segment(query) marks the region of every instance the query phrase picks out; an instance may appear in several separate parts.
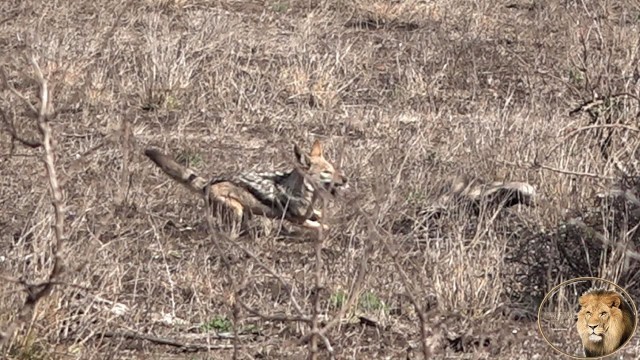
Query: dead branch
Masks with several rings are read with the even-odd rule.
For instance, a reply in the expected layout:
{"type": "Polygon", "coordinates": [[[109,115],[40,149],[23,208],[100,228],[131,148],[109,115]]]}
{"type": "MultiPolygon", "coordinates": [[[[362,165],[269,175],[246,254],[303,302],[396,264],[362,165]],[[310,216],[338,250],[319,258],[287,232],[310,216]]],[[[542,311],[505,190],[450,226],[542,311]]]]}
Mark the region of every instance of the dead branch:
{"type": "Polygon", "coordinates": [[[40,90],[39,94],[40,100],[40,106],[39,110],[24,96],[18,92],[9,83],[4,70],[0,68],[0,75],[5,86],[9,88],[14,95],[21,99],[34,114],[37,119],[37,124],[42,137],[41,143],[44,148],[44,154],[43,159],[48,177],[49,189],[54,211],[54,240],[51,246],[53,264],[47,280],[39,284],[30,284],[22,282],[23,287],[27,294],[26,300],[14,322],[8,326],[6,333],[0,333],[0,345],[7,341],[16,329],[24,325],[32,319],[35,308],[39,301],[50,294],[57,279],[63,273],[64,267],[60,254],[64,239],[64,200],[58,180],[55,164],[55,143],[47,112],[50,107],[49,102],[51,98],[48,83],[34,57],[30,56],[29,61],[36,75],[40,90]]]}
{"type": "MultiPolygon", "coordinates": [[[[303,312],[302,309],[295,299],[291,286],[274,270],[265,264],[250,250],[246,248],[236,241],[231,240],[227,235],[215,230],[213,223],[213,217],[208,210],[207,215],[208,225],[213,238],[220,238],[225,240],[229,244],[239,249],[248,256],[261,268],[279,281],[286,290],[298,315],[303,316],[303,312]]],[[[206,198],[209,199],[209,188],[207,187],[205,194],[206,198]]]]}
{"type": "Polygon", "coordinates": [[[603,105],[606,101],[620,97],[626,96],[634,99],[640,101],[638,97],[633,94],[627,92],[623,92],[608,96],[594,99],[587,101],[583,103],[569,112],[569,115],[572,116],[577,114],[581,112],[586,112],[598,106],[603,105]]]}
{"type": "MultiPolygon", "coordinates": [[[[237,325],[238,323],[239,311],[236,298],[239,291],[239,287],[236,283],[236,279],[231,274],[231,266],[228,260],[223,255],[222,259],[223,265],[227,271],[225,271],[227,281],[232,287],[232,295],[229,300],[231,303],[233,322],[232,321],[233,339],[233,352],[232,359],[237,359],[240,346],[237,325]]],[[[222,245],[218,239],[223,239],[228,243],[235,244],[236,242],[225,234],[216,230],[213,216],[215,204],[212,202],[210,194],[211,186],[206,186],[205,191],[205,201],[207,206],[206,217],[210,237],[219,254],[225,253],[222,245]]]]}
{"type": "Polygon", "coordinates": [[[114,202],[117,206],[123,206],[126,202],[129,193],[130,185],[130,172],[129,168],[131,128],[130,124],[124,117],[121,121],[121,130],[120,128],[121,136],[122,168],[120,182],[120,187],[116,195],[116,198],[114,202]]]}
{"type": "Polygon", "coordinates": [[[589,227],[585,222],[578,218],[572,218],[566,223],[577,227],[584,232],[587,232],[591,234],[596,238],[604,245],[618,248],[621,251],[629,258],[640,262],[640,253],[627,249],[625,245],[609,240],[605,235],[598,231],[594,229],[589,227]]]}
{"type": "Polygon", "coordinates": [[[498,163],[502,165],[506,165],[521,168],[533,170],[541,169],[568,175],[593,178],[604,180],[616,180],[612,177],[594,173],[590,173],[573,171],[562,169],[557,168],[542,164],[536,161],[532,162],[513,162],[502,160],[494,160],[498,163]]]}
{"type": "Polygon", "coordinates": [[[315,333],[311,332],[305,335],[296,342],[300,346],[307,343],[313,335],[322,337],[334,327],[340,323],[345,316],[347,310],[352,308],[361,291],[364,284],[365,276],[367,273],[367,267],[372,244],[367,244],[362,257],[357,271],[357,275],[351,285],[348,299],[343,305],[336,316],[320,330],[315,333]]]}
{"type": "Polygon", "coordinates": [[[593,125],[584,126],[573,130],[566,135],[564,139],[572,137],[576,135],[581,132],[593,129],[610,128],[616,128],[636,132],[640,132],[640,128],[634,127],[629,125],[619,124],[591,124],[593,125]]]}
{"type": "MultiPolygon", "coordinates": [[[[322,253],[324,233],[321,225],[318,229],[318,235],[314,243],[315,256],[314,279],[314,285],[312,311],[311,324],[312,328],[311,333],[311,341],[309,345],[310,355],[310,360],[316,360],[318,355],[318,339],[323,337],[319,332],[320,297],[321,290],[323,286],[322,281],[322,267],[323,269],[322,253]]],[[[318,192],[317,189],[314,193],[312,202],[308,209],[306,217],[310,216],[318,192]]],[[[324,198],[322,198],[322,205],[320,210],[324,213],[326,202],[324,198]]],[[[333,358],[333,353],[330,345],[326,347],[333,358]]],[[[330,343],[324,338],[325,343],[330,343]]],[[[317,185],[315,188],[318,189],[317,185]]]]}
{"type": "MultiPolygon", "coordinates": [[[[568,141],[568,139],[574,137],[582,132],[594,129],[621,129],[636,132],[640,132],[640,128],[622,124],[593,124],[587,126],[576,128],[569,128],[573,129],[563,137],[562,141],[557,142],[551,149],[547,151],[547,155],[543,157],[545,161],[553,154],[554,154],[557,149],[568,141]]],[[[580,174],[576,176],[581,176],[580,174]]]]}
{"type": "Polygon", "coordinates": [[[32,140],[26,139],[20,136],[17,132],[13,123],[9,121],[7,116],[4,110],[0,109],[0,116],[2,117],[2,121],[5,125],[5,129],[9,132],[12,140],[12,144],[10,153],[13,154],[15,141],[16,141],[27,147],[32,148],[37,148],[42,146],[41,142],[36,140],[32,140]]]}
{"type": "Polygon", "coordinates": [[[195,352],[228,349],[233,349],[235,345],[213,344],[198,344],[183,342],[173,339],[144,334],[133,332],[100,332],[94,334],[93,337],[112,338],[123,338],[133,340],[143,340],[162,345],[166,345],[179,348],[180,351],[185,352],[195,352]]]}
{"type": "Polygon", "coordinates": [[[34,117],[39,118],[39,113],[35,106],[31,102],[28,98],[16,90],[14,86],[10,84],[4,68],[0,68],[0,76],[3,83],[6,88],[9,89],[12,94],[17,97],[27,106],[31,113],[34,117]]]}
{"type": "Polygon", "coordinates": [[[398,254],[392,250],[386,239],[389,234],[380,235],[377,230],[378,229],[368,215],[361,209],[360,210],[361,214],[369,224],[370,234],[379,239],[382,244],[384,249],[389,255],[393,261],[393,265],[400,277],[407,291],[406,295],[413,306],[418,318],[420,326],[421,341],[424,359],[430,359],[430,351],[427,340],[427,323],[425,314],[416,298],[414,285],[404,271],[398,260],[398,254]]]}
{"type": "Polygon", "coordinates": [[[239,299],[235,299],[240,305],[244,309],[251,314],[258,317],[263,320],[267,321],[282,322],[299,322],[310,323],[313,321],[307,317],[299,317],[284,315],[270,315],[264,314],[256,310],[251,308],[239,299]]]}

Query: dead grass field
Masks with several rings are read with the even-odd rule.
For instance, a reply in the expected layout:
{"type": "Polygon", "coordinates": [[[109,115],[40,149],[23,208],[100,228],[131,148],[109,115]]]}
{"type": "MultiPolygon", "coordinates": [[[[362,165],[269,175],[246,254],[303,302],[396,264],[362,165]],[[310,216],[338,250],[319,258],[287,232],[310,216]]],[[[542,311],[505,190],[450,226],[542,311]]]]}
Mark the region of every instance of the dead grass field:
{"type": "MultiPolygon", "coordinates": [[[[162,0],[77,2],[73,1],[7,0],[0,2],[0,63],[10,85],[37,104],[37,84],[25,55],[35,57],[52,89],[55,166],[64,196],[62,254],[66,267],[50,295],[40,300],[32,321],[0,346],[4,359],[296,359],[309,357],[311,322],[327,327],[312,358],[361,359],[560,359],[541,339],[536,323],[537,307],[547,291],[563,280],[579,276],[601,276],[616,282],[640,300],[639,265],[625,250],[640,246],[637,215],[628,204],[619,212],[595,204],[596,194],[613,186],[636,184],[640,106],[640,3],[632,0],[609,1],[317,0],[295,1],[162,0]],[[235,245],[208,231],[203,202],[159,172],[142,153],[148,145],[164,149],[206,176],[246,169],[287,168],[294,140],[307,149],[316,138],[325,140],[329,157],[340,163],[350,180],[350,191],[330,208],[332,228],[320,238],[260,233],[238,239],[235,245]],[[420,210],[433,202],[446,179],[458,173],[486,179],[527,181],[537,187],[537,205],[471,217],[463,208],[423,225],[420,210]],[[586,224],[578,228],[567,221],[578,218],[586,224]],[[589,111],[570,113],[586,103],[589,111]]],[[[42,136],[23,102],[3,84],[0,88],[0,108],[4,114],[0,139],[0,325],[13,323],[25,301],[25,285],[46,281],[52,270],[55,217],[41,147],[31,148],[12,140],[11,132],[34,141],[42,136]]],[[[623,358],[640,358],[640,343],[634,338],[623,358]]]]}

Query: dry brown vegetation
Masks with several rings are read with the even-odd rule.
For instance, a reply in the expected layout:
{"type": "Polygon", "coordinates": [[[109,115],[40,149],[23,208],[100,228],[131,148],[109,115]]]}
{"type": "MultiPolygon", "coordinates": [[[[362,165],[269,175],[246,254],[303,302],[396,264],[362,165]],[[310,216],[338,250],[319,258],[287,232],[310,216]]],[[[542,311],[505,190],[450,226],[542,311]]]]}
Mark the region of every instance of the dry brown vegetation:
{"type": "MultiPolygon", "coordinates": [[[[1,126],[0,139],[0,245],[2,357],[11,359],[130,358],[238,359],[359,358],[543,359],[560,358],[538,335],[536,310],[546,291],[563,280],[580,276],[601,276],[616,282],[640,300],[638,265],[640,202],[596,195],[613,187],[636,190],[640,80],[640,4],[632,0],[608,1],[326,0],[288,1],[166,0],[77,2],[73,1],[5,0],[0,2],[0,65],[6,75],[0,89],[1,126]],[[331,207],[331,229],[325,233],[284,236],[277,231],[261,231],[231,242],[208,226],[203,202],[161,174],[142,154],[147,145],[163,148],[205,175],[242,169],[287,167],[293,140],[308,147],[316,137],[326,141],[330,158],[338,159],[350,179],[351,191],[331,207]],[[439,218],[426,220],[423,210],[437,198],[446,180],[457,173],[486,179],[527,181],[538,189],[537,208],[519,207],[472,216],[461,206],[439,218]],[[50,87],[50,109],[43,111],[51,128],[55,157],[48,162],[40,118],[15,93],[23,94],[36,108],[41,102],[40,82],[30,59],[34,59],[50,87]],[[10,334],[7,330],[19,320],[28,291],[53,281],[53,291],[40,299],[31,319],[10,334]],[[63,222],[52,205],[48,164],[54,164],[63,195],[63,222]],[[66,265],[62,274],[53,271],[57,250],[66,265]],[[57,227],[62,224],[61,248],[55,245],[57,227]]],[[[640,357],[637,339],[624,350],[629,358],[640,357]]]]}

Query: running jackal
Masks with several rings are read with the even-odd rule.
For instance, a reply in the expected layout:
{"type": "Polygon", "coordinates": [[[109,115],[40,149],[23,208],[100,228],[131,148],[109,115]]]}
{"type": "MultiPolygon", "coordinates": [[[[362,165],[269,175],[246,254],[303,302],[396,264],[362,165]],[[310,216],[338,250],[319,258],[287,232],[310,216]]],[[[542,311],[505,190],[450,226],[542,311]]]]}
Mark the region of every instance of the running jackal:
{"type": "Polygon", "coordinates": [[[171,158],[158,150],[150,148],[145,150],[145,154],[170,177],[204,198],[212,207],[215,215],[221,222],[232,226],[231,231],[236,235],[238,230],[246,225],[246,220],[253,214],[275,219],[285,219],[295,224],[308,228],[329,228],[321,223],[322,217],[320,196],[323,191],[335,196],[337,189],[346,186],[347,178],[324,158],[322,143],[316,139],[309,154],[301,151],[299,147],[294,144],[294,152],[297,163],[293,170],[285,172],[276,171],[270,172],[249,172],[228,176],[218,176],[208,180],[197,175],[193,170],[181,165],[171,158]]]}

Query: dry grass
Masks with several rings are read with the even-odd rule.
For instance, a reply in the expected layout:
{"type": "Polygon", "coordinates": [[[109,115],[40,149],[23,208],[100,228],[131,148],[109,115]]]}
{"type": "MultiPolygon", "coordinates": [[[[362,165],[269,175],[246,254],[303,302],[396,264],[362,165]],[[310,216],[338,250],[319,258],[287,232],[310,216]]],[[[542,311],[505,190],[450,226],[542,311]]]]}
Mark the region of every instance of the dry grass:
{"type": "MultiPolygon", "coordinates": [[[[24,54],[33,54],[53,88],[52,104],[57,115],[50,121],[56,145],[56,166],[66,202],[63,255],[67,268],[52,294],[40,302],[29,331],[20,329],[2,349],[4,357],[12,359],[185,358],[305,358],[312,352],[306,341],[313,338],[318,358],[373,358],[534,359],[559,358],[538,335],[534,316],[545,292],[568,276],[604,276],[627,288],[637,300],[640,295],[636,261],[625,261],[625,251],[591,251],[590,236],[568,231],[565,222],[579,214],[596,235],[629,248],[640,245],[635,235],[636,217],[613,222],[607,209],[593,210],[594,194],[622,180],[625,171],[636,175],[640,86],[640,5],[632,1],[342,1],[207,1],[173,0],[62,2],[4,0],[0,4],[0,62],[11,85],[31,99],[37,99],[37,83],[31,80],[24,54]],[[141,153],[146,146],[162,147],[204,174],[287,166],[293,140],[309,146],[316,137],[326,140],[331,158],[339,158],[351,182],[351,192],[331,208],[332,228],[318,239],[308,236],[289,237],[257,233],[233,243],[209,230],[201,201],[159,173],[141,153]],[[539,206],[471,217],[463,209],[420,227],[420,220],[400,231],[393,226],[433,202],[446,179],[459,172],[489,180],[521,180],[537,186],[539,206]],[[141,333],[194,346],[178,347],[141,339],[141,333]],[[605,100],[587,112],[569,113],[596,96],[605,100]]],[[[12,141],[11,131],[26,139],[39,139],[39,129],[20,100],[2,88],[0,108],[7,114],[0,137],[0,270],[30,284],[45,280],[50,272],[54,217],[41,150],[12,141]]],[[[25,300],[21,284],[5,281],[0,302],[0,324],[11,323],[25,300]]],[[[635,339],[626,351],[631,359],[640,356],[640,347],[635,339]]]]}

